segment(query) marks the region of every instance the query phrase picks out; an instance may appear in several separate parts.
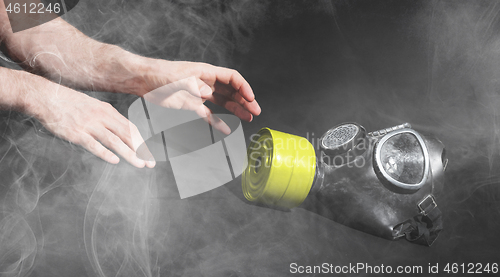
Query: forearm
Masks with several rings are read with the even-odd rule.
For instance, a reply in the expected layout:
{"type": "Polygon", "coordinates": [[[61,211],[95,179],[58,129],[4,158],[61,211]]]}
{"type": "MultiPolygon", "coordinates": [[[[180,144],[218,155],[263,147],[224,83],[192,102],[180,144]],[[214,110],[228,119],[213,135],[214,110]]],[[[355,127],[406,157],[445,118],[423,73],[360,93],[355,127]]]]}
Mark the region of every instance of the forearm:
{"type": "Polygon", "coordinates": [[[52,97],[57,97],[60,86],[57,84],[43,78],[27,72],[0,67],[0,108],[7,110],[15,110],[39,118],[40,115],[46,107],[48,102],[50,102],[52,97]]]}
{"type": "Polygon", "coordinates": [[[27,106],[25,102],[29,89],[26,82],[28,78],[27,74],[31,75],[31,74],[21,71],[14,70],[0,67],[0,109],[15,110],[23,112],[27,111],[27,106]]]}
{"type": "Polygon", "coordinates": [[[136,156],[134,145],[140,145],[144,142],[138,130],[128,120],[109,104],[98,100],[87,95],[58,84],[36,75],[27,72],[0,68],[0,108],[17,110],[32,116],[39,120],[49,131],[61,138],[82,146],[95,155],[108,162],[115,164],[119,162],[118,154],[134,166],[141,168],[145,166],[154,167],[155,164],[148,151],[141,152],[148,161],[141,160],[136,156]]]}
{"type": "Polygon", "coordinates": [[[137,66],[133,63],[138,57],[116,46],[102,43],[91,39],[63,20],[59,18],[33,28],[19,32],[12,33],[7,15],[2,0],[0,0],[0,48],[27,71],[46,77],[58,83],[80,89],[91,90],[98,90],[129,93],[136,90],[131,89],[137,78],[128,68],[137,66]]]}

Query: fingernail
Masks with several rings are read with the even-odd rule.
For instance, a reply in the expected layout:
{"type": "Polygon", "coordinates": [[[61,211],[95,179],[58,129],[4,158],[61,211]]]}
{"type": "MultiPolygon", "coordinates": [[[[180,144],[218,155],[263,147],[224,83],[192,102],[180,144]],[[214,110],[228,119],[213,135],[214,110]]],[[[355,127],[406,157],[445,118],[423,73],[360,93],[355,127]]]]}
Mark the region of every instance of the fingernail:
{"type": "Polygon", "coordinates": [[[137,158],[136,161],[136,163],[135,161],[137,167],[142,168],[146,165],[146,162],[143,160],[137,158]]]}
{"type": "Polygon", "coordinates": [[[262,111],[260,105],[258,104],[259,103],[254,100],[256,102],[257,106],[256,105],[257,110],[257,114],[255,115],[259,115],[261,112],[262,111]]]}
{"type": "Polygon", "coordinates": [[[110,160],[110,163],[114,164],[118,164],[120,160],[116,155],[113,155],[110,160]]]}
{"type": "Polygon", "coordinates": [[[229,135],[231,133],[231,129],[229,128],[230,127],[224,124],[226,126],[223,126],[222,125],[221,130],[224,134],[229,135]]]}
{"type": "Polygon", "coordinates": [[[203,96],[207,96],[212,94],[212,90],[208,85],[204,85],[200,90],[200,95],[203,96]]]}
{"type": "Polygon", "coordinates": [[[156,164],[156,162],[154,161],[147,161],[146,164],[149,168],[154,168],[156,164]]]}

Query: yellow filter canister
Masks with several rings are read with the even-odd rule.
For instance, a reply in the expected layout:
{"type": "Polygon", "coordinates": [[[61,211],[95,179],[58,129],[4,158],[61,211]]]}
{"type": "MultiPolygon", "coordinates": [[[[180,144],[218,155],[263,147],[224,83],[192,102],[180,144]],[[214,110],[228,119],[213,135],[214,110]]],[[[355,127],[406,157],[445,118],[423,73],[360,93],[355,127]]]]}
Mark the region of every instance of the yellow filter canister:
{"type": "Polygon", "coordinates": [[[248,166],[243,173],[242,178],[242,186],[245,197],[250,201],[256,201],[265,204],[285,208],[292,208],[301,204],[307,196],[311,188],[315,176],[316,168],[316,157],[314,149],[311,143],[305,138],[269,129],[270,128],[262,128],[258,133],[258,137],[253,137],[247,151],[248,166]]]}

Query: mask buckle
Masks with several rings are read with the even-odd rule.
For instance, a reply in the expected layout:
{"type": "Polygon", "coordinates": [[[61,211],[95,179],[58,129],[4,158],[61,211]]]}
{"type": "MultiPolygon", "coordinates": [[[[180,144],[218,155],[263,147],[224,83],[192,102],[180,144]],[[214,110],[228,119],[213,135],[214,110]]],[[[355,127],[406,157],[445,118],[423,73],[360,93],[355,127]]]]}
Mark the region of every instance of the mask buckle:
{"type": "Polygon", "coordinates": [[[428,194],[424,199],[420,201],[417,205],[421,214],[425,216],[427,216],[430,212],[436,208],[437,208],[437,204],[432,194],[428,194]]]}

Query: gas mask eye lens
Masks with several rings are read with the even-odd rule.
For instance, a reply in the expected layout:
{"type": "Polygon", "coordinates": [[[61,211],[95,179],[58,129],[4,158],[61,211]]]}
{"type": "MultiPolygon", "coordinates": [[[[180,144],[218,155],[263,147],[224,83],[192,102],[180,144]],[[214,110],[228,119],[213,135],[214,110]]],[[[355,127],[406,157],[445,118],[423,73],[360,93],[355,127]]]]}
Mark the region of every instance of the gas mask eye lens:
{"type": "Polygon", "coordinates": [[[411,193],[417,191],[426,181],[430,165],[429,160],[429,156],[427,147],[422,137],[412,129],[405,128],[399,130],[393,131],[382,137],[375,147],[374,164],[374,168],[379,178],[388,188],[400,193],[411,193]]]}
{"type": "Polygon", "coordinates": [[[422,180],[424,173],[424,155],[422,147],[416,137],[410,133],[401,133],[390,138],[382,145],[381,152],[381,160],[383,169],[394,179],[400,182],[408,184],[417,184],[422,180]]]}

